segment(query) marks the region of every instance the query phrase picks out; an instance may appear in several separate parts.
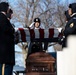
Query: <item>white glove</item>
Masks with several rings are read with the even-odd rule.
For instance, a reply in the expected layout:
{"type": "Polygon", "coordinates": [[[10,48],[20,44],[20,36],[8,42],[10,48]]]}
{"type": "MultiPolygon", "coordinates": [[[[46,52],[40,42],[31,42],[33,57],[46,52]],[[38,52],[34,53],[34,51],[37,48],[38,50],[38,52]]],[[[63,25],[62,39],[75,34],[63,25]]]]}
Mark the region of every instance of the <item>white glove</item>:
{"type": "Polygon", "coordinates": [[[28,26],[31,28],[34,24],[36,22],[32,22],[34,23],[30,23],[32,24],[28,26]]]}
{"type": "Polygon", "coordinates": [[[60,33],[62,30],[62,28],[57,28],[60,33]]]}

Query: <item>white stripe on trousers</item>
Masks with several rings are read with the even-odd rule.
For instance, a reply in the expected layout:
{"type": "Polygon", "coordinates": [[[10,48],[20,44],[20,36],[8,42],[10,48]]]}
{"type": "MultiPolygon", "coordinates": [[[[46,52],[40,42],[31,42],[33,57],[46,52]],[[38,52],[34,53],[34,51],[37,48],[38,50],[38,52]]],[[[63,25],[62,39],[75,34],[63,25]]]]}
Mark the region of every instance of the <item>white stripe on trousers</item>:
{"type": "Polygon", "coordinates": [[[5,68],[5,64],[3,64],[2,67],[2,75],[4,75],[5,68]]]}

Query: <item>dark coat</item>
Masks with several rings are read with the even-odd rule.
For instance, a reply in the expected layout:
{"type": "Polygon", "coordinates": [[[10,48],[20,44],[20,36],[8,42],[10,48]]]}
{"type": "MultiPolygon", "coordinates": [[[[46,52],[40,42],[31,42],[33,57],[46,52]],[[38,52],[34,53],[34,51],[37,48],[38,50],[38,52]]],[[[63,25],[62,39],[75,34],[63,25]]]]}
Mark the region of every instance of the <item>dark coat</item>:
{"type": "Polygon", "coordinates": [[[0,13],[0,63],[11,64],[13,64],[14,66],[15,62],[15,56],[14,43],[14,29],[11,24],[9,20],[7,18],[3,13],[0,13]]]}
{"type": "Polygon", "coordinates": [[[67,36],[76,34],[76,16],[75,14],[72,18],[71,16],[71,21],[70,19],[66,25],[64,32],[64,34],[67,38],[67,36]]]}
{"type": "Polygon", "coordinates": [[[76,35],[76,15],[73,15],[66,25],[64,32],[65,38],[63,42],[63,47],[66,47],[67,39],[68,36],[71,35],[76,35]]]}

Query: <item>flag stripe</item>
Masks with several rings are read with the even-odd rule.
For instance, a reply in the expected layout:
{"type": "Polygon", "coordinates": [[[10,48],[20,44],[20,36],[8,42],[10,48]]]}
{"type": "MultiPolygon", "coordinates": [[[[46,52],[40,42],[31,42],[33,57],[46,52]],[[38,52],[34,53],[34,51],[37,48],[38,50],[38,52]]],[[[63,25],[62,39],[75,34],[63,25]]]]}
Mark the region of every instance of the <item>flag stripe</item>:
{"type": "Polygon", "coordinates": [[[49,38],[49,30],[48,29],[44,29],[44,38],[49,38]]]}
{"type": "Polygon", "coordinates": [[[53,38],[54,34],[54,29],[52,28],[53,29],[49,29],[49,38],[53,38]]]}
{"type": "Polygon", "coordinates": [[[44,29],[39,29],[39,33],[41,34],[39,34],[41,39],[44,38],[44,29]]]}
{"type": "Polygon", "coordinates": [[[19,28],[21,34],[21,38],[23,42],[26,42],[26,36],[25,32],[23,28],[19,28]]]}
{"type": "Polygon", "coordinates": [[[34,29],[29,29],[30,33],[30,40],[35,38],[35,34],[34,29]]]}
{"type": "Polygon", "coordinates": [[[58,37],[59,34],[58,29],[54,29],[54,36],[52,37],[58,37]]]}
{"type": "Polygon", "coordinates": [[[40,38],[39,33],[39,29],[34,29],[35,37],[36,38],[40,38]]]}
{"type": "Polygon", "coordinates": [[[26,32],[24,29],[26,36],[26,40],[27,42],[31,41],[30,38],[30,33],[29,29],[26,29],[26,32]]]}

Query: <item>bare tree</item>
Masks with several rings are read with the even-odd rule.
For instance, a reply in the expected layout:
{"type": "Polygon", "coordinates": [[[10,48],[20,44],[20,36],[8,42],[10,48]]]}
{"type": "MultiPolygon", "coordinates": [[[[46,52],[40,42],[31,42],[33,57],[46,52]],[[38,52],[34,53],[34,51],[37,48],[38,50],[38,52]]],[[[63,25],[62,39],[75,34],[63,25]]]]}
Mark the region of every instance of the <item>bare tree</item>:
{"type": "Polygon", "coordinates": [[[54,26],[58,27],[64,25],[63,20],[64,20],[63,17],[64,13],[61,12],[64,12],[64,7],[62,6],[58,6],[56,0],[52,1],[54,0],[29,0],[23,1],[25,0],[19,0],[18,2],[18,6],[17,4],[16,9],[14,9],[14,15],[16,20],[15,21],[17,20],[22,23],[23,27],[29,26],[33,21],[34,18],[36,17],[40,17],[42,25],[44,25],[45,28],[48,28],[53,26],[54,28],[54,26]]]}
{"type": "Polygon", "coordinates": [[[7,2],[7,0],[0,0],[0,2],[7,2]]]}

